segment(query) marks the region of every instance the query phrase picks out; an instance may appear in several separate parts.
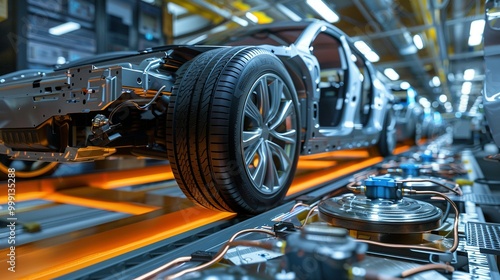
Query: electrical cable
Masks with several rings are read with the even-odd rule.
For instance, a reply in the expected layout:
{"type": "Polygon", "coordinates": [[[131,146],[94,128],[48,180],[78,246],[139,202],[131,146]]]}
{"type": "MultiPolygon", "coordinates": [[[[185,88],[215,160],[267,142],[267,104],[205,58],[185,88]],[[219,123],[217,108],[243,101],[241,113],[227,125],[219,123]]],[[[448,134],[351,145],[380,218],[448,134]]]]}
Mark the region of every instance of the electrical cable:
{"type": "Polygon", "coordinates": [[[446,185],[435,180],[429,179],[422,179],[416,178],[414,179],[406,179],[398,180],[398,181],[403,183],[420,182],[428,182],[436,184],[445,188],[458,195],[462,195],[462,193],[458,186],[458,184],[455,184],[455,188],[452,188],[446,185]]]}
{"type": "Polygon", "coordinates": [[[444,224],[448,217],[450,213],[451,206],[448,202],[446,205],[446,209],[441,220],[441,224],[444,224]]]}
{"type": "Polygon", "coordinates": [[[451,252],[455,252],[458,247],[459,240],[458,235],[458,223],[459,211],[456,205],[450,198],[443,194],[435,191],[422,191],[408,190],[404,190],[406,191],[413,194],[431,194],[440,196],[447,200],[447,202],[451,205],[455,212],[453,228],[453,246],[447,251],[451,252]]]}
{"type": "Polygon", "coordinates": [[[290,213],[294,211],[297,207],[302,206],[309,208],[310,206],[310,205],[300,202],[298,203],[296,203],[289,212],[290,213]]]}
{"type": "Polygon", "coordinates": [[[163,85],[163,86],[159,88],[154,97],[146,104],[139,108],[142,110],[146,110],[151,105],[152,105],[153,102],[158,98],[161,93],[166,87],[166,85],[163,85]]]}
{"type": "Polygon", "coordinates": [[[145,105],[141,106],[136,102],[131,100],[127,100],[121,103],[114,108],[113,109],[108,117],[110,124],[113,124],[112,119],[112,118],[117,111],[123,107],[127,106],[129,104],[133,106],[137,109],[143,111],[148,109],[152,104],[160,95],[161,93],[166,87],[164,84],[156,93],[152,99],[147,103],[145,105]]]}
{"type": "Polygon", "coordinates": [[[134,279],[136,280],[140,280],[151,279],[151,277],[161,272],[162,271],[167,269],[174,265],[181,263],[188,262],[191,260],[191,257],[183,256],[185,257],[180,257],[175,259],[166,264],[159,267],[147,273],[136,278],[134,279]]]}
{"type": "MultiPolygon", "coordinates": [[[[246,229],[235,233],[221,248],[214,257],[211,261],[202,264],[196,267],[186,269],[169,276],[165,279],[174,279],[180,277],[185,274],[203,269],[211,265],[216,263],[221,260],[226,253],[229,248],[229,244],[235,240],[239,235],[246,233],[261,233],[268,234],[275,237],[275,233],[273,231],[261,229],[246,229]]],[[[133,280],[143,280],[150,279],[154,276],[176,264],[190,261],[191,257],[184,256],[186,257],[180,257],[156,269],[138,277],[133,280]]]]}
{"type": "Polygon", "coordinates": [[[174,279],[191,272],[197,271],[203,269],[212,265],[216,263],[221,260],[228,250],[229,248],[229,244],[234,241],[235,238],[243,233],[256,232],[268,234],[275,237],[275,233],[271,231],[260,229],[247,229],[238,232],[233,235],[219,251],[212,260],[206,263],[200,265],[196,267],[187,269],[184,270],[169,276],[165,279],[174,279]]]}
{"type": "Polygon", "coordinates": [[[308,213],[305,219],[304,220],[303,225],[302,223],[301,228],[305,226],[307,223],[309,219],[312,215],[312,213],[318,209],[318,206],[315,206],[311,208],[308,213]]]}
{"type": "Polygon", "coordinates": [[[237,240],[235,241],[229,242],[228,241],[227,246],[233,247],[237,246],[256,247],[272,251],[275,251],[275,249],[280,249],[280,253],[284,253],[286,242],[281,240],[273,240],[273,242],[256,240],[237,240]]]}
{"type": "Polygon", "coordinates": [[[346,185],[346,188],[351,191],[355,192],[359,192],[358,186],[362,186],[362,182],[360,181],[353,181],[346,185]]]}
{"type": "Polygon", "coordinates": [[[442,269],[448,272],[454,272],[455,270],[453,267],[447,264],[426,264],[420,266],[403,271],[400,275],[400,277],[404,278],[412,276],[416,274],[421,273],[426,271],[442,269]]]}
{"type": "MultiPolygon", "coordinates": [[[[229,244],[235,240],[239,235],[246,233],[262,233],[270,235],[275,237],[275,233],[272,231],[260,229],[248,229],[237,232],[233,235],[218,252],[211,261],[202,264],[196,267],[186,269],[176,273],[168,276],[164,279],[175,279],[184,275],[188,273],[200,270],[208,267],[220,261],[225,255],[229,248],[229,244]]],[[[145,277],[140,279],[146,279],[145,277]]]]}

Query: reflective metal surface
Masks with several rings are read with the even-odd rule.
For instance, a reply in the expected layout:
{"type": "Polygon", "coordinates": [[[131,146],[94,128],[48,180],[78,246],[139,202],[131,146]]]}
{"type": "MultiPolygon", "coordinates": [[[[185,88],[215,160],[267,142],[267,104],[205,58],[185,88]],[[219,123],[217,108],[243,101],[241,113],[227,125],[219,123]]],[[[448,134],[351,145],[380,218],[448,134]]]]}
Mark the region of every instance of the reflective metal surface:
{"type": "Polygon", "coordinates": [[[293,105],[291,93],[282,79],[275,75],[267,74],[259,78],[255,84],[245,103],[243,119],[243,128],[242,135],[243,143],[242,147],[245,160],[245,170],[252,179],[254,187],[260,192],[271,194],[278,192],[285,183],[291,172],[293,159],[299,155],[296,155],[297,145],[296,138],[298,127],[295,116],[296,110],[293,105]]]}
{"type": "Polygon", "coordinates": [[[406,197],[400,200],[376,199],[371,200],[363,196],[351,194],[347,194],[342,196],[332,198],[322,201],[319,205],[320,217],[324,220],[334,225],[350,229],[376,232],[399,233],[411,233],[427,231],[439,227],[442,214],[441,210],[431,204],[406,197]]]}

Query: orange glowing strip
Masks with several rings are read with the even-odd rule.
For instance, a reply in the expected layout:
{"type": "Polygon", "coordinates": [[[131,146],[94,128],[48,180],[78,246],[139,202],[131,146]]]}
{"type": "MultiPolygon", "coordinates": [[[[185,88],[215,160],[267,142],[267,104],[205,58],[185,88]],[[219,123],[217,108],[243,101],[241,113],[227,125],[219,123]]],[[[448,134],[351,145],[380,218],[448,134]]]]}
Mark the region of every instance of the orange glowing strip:
{"type": "Polygon", "coordinates": [[[138,176],[133,176],[121,179],[117,179],[106,182],[95,187],[105,189],[110,189],[117,188],[125,186],[132,185],[144,184],[174,179],[174,175],[171,171],[170,166],[165,166],[165,170],[163,173],[151,174],[146,174],[138,176]]]}
{"type": "Polygon", "coordinates": [[[367,150],[336,150],[338,151],[333,151],[322,153],[301,156],[301,158],[309,160],[312,159],[316,159],[332,157],[347,158],[366,158],[370,156],[369,151],[367,150]]]}
{"type": "Polygon", "coordinates": [[[159,209],[160,207],[149,206],[123,202],[118,202],[104,201],[96,199],[78,197],[56,193],[51,193],[43,197],[43,199],[61,203],[82,206],[91,208],[95,208],[109,211],[126,213],[134,215],[138,215],[150,212],[159,209]]]}
{"type": "Polygon", "coordinates": [[[117,188],[125,186],[132,185],[144,184],[166,180],[170,180],[175,179],[171,169],[170,165],[161,165],[160,167],[156,166],[152,167],[147,167],[140,169],[127,170],[123,171],[122,176],[113,176],[104,182],[91,186],[104,189],[110,189],[117,188]]]}
{"type": "MultiPolygon", "coordinates": [[[[22,193],[39,192],[37,191],[50,192],[54,192],[61,188],[79,187],[88,186],[105,189],[109,189],[121,187],[133,184],[137,184],[137,182],[144,184],[158,181],[174,179],[170,166],[164,164],[162,165],[157,165],[131,169],[107,171],[103,171],[98,173],[94,173],[78,175],[73,175],[65,177],[55,177],[36,179],[24,179],[16,181],[16,196],[22,193]]],[[[7,184],[0,185],[0,192],[2,195],[7,193],[7,184]]]]}
{"type": "MultiPolygon", "coordinates": [[[[19,203],[19,202],[32,200],[39,199],[43,199],[44,192],[30,192],[32,193],[16,194],[15,197],[14,203],[19,203]]],[[[0,209],[0,216],[7,215],[9,214],[9,211],[7,207],[2,208],[4,209],[0,209]]],[[[8,196],[0,196],[0,204],[8,203],[8,196]]],[[[20,208],[16,206],[17,211],[18,211],[22,210],[20,208]]]]}
{"type": "Polygon", "coordinates": [[[316,160],[309,160],[299,159],[297,167],[299,169],[315,169],[332,167],[336,165],[337,165],[337,161],[333,161],[322,160],[324,161],[316,160]]]}
{"type": "Polygon", "coordinates": [[[376,157],[355,163],[343,164],[337,169],[331,170],[333,169],[319,171],[305,176],[296,178],[293,182],[291,187],[286,195],[291,195],[305,190],[310,188],[314,186],[321,185],[334,179],[355,172],[359,170],[373,165],[382,161],[384,157],[376,157]]]}
{"type": "Polygon", "coordinates": [[[394,154],[396,155],[399,154],[403,153],[409,150],[410,148],[411,147],[407,145],[403,145],[403,146],[396,147],[393,153],[394,154]]]}
{"type": "MultiPolygon", "coordinates": [[[[23,268],[16,270],[16,279],[52,279],[87,267],[134,250],[213,222],[234,217],[237,214],[210,210],[199,207],[192,207],[148,220],[118,228],[53,246],[39,247],[35,244],[16,247],[16,255],[19,260],[19,266],[23,268]]],[[[8,263],[4,260],[8,249],[0,250],[0,270],[7,271],[8,263]]]]}
{"type": "MultiPolygon", "coordinates": [[[[37,199],[43,199],[43,196],[47,194],[44,192],[31,192],[27,193],[15,194],[15,202],[19,202],[32,200],[37,199]]],[[[8,196],[0,196],[0,204],[3,204],[8,202],[8,196]]]]}

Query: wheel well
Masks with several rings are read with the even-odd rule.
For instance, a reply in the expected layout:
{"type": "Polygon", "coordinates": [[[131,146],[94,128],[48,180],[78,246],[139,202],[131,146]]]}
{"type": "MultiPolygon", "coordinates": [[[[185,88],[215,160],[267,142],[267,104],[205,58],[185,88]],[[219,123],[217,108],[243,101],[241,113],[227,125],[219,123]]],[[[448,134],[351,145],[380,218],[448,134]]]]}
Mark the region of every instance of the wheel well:
{"type": "Polygon", "coordinates": [[[301,101],[301,99],[307,99],[307,94],[306,87],[302,78],[299,74],[297,70],[296,72],[290,65],[285,64],[285,66],[288,72],[289,73],[295,88],[299,101],[301,101]]]}
{"type": "Polygon", "coordinates": [[[301,135],[300,137],[301,141],[304,141],[306,137],[307,125],[307,121],[304,119],[307,115],[307,109],[310,104],[310,97],[308,97],[306,86],[303,78],[300,74],[300,70],[289,63],[285,60],[281,60],[284,64],[286,69],[290,76],[296,92],[300,107],[299,110],[300,117],[299,117],[301,121],[300,125],[301,129],[301,135]]]}

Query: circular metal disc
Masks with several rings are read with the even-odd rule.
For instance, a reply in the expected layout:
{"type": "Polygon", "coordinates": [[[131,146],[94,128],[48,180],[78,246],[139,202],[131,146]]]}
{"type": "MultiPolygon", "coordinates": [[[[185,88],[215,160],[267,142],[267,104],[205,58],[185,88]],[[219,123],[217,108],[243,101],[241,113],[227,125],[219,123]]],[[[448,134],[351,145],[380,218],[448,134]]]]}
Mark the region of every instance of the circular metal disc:
{"type": "Polygon", "coordinates": [[[442,216],[442,211],[438,208],[428,203],[404,197],[400,200],[378,199],[369,199],[364,196],[351,194],[347,194],[339,197],[335,197],[322,201],[319,205],[319,214],[320,218],[336,226],[354,230],[397,234],[406,233],[414,233],[432,230],[440,227],[440,220],[442,216]]]}
{"type": "MultiPolygon", "coordinates": [[[[409,183],[405,183],[405,188],[409,189],[413,189],[419,191],[434,191],[443,193],[447,192],[451,191],[450,190],[444,187],[434,183],[430,182],[413,182],[409,183]]],[[[430,177],[426,177],[421,176],[417,177],[414,177],[414,179],[429,179],[438,180],[438,179],[430,177]]],[[[450,186],[451,189],[455,186],[450,186]]],[[[407,179],[411,179],[413,178],[409,178],[407,179]]],[[[430,195],[425,195],[428,196],[430,195]]]]}

